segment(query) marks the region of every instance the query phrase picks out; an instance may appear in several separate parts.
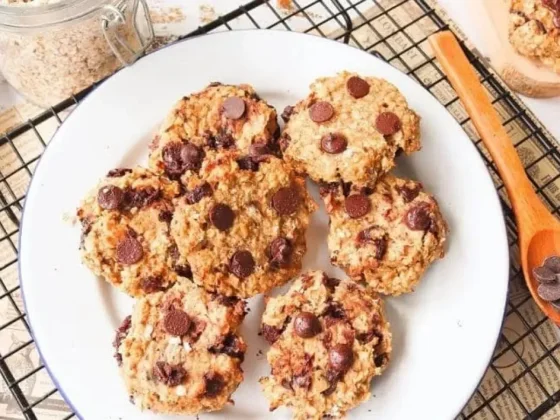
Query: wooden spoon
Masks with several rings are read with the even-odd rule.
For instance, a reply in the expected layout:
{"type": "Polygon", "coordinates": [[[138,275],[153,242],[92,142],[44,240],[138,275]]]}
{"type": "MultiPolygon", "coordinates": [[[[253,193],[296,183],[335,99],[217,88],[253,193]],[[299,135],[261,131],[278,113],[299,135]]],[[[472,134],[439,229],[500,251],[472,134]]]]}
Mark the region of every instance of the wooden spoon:
{"type": "Polygon", "coordinates": [[[538,284],[531,271],[542,264],[544,259],[552,255],[560,255],[560,223],[548,210],[535,192],[526,174],[520,159],[487,94],[453,34],[449,30],[432,35],[429,40],[437,58],[452,85],[460,98],[493,159],[506,188],[516,216],[519,234],[519,246],[522,266],[525,279],[531,294],[540,308],[550,319],[560,326],[560,313],[549,303],[540,298],[537,292],[538,284]]]}

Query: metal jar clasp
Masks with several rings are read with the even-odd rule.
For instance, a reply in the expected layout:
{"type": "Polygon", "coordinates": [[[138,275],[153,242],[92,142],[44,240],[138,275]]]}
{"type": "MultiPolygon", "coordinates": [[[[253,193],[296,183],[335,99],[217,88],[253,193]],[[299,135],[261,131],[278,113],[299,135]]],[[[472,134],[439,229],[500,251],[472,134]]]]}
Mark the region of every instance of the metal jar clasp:
{"type": "Polygon", "coordinates": [[[102,10],[101,15],[101,25],[103,34],[112,51],[122,64],[124,66],[128,66],[138,59],[146,50],[152,42],[154,38],[154,31],[147,4],[145,0],[132,0],[132,10],[130,10],[130,22],[127,22],[128,6],[129,0],[123,0],[115,5],[105,5],[102,10]],[[143,35],[139,27],[141,20],[138,15],[141,10],[140,5],[142,6],[147,34],[143,35]],[[126,33],[126,37],[122,36],[126,33]]]}

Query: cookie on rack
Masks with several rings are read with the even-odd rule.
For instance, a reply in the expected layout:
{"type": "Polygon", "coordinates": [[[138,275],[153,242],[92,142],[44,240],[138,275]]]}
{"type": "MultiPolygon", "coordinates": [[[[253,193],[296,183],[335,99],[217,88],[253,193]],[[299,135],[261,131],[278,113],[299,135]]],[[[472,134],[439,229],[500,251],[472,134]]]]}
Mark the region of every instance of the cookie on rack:
{"type": "Polygon", "coordinates": [[[172,201],[180,192],[179,184],[143,168],[119,169],[111,171],[89,195],[83,202],[77,213],[83,227],[81,250],[82,261],[96,274],[116,287],[132,296],[140,296],[167,288],[176,281],[177,275],[189,276],[189,269],[175,264],[177,254],[170,233],[170,225],[173,209],[172,201]]]}
{"type": "Polygon", "coordinates": [[[279,141],[285,159],[292,163],[298,172],[304,173],[317,182],[344,182],[359,186],[373,186],[379,177],[393,168],[396,154],[401,151],[409,154],[420,149],[420,141],[419,116],[409,108],[406,100],[396,87],[385,80],[372,77],[362,77],[354,73],[342,72],[335,76],[317,79],[311,86],[311,93],[293,107],[287,107],[282,116],[287,123],[279,141]]]}
{"type": "Polygon", "coordinates": [[[509,39],[511,44],[519,54],[539,61],[560,75],[560,2],[553,0],[510,0],[509,23],[509,39]]]}
{"type": "Polygon", "coordinates": [[[140,409],[169,414],[192,414],[220,410],[231,401],[231,396],[243,379],[242,363],[247,345],[236,332],[245,315],[245,301],[207,293],[190,282],[178,282],[168,291],[151,294],[137,301],[131,317],[126,318],[117,331],[114,343],[116,350],[115,356],[121,368],[121,373],[131,399],[140,409]]]}
{"type": "Polygon", "coordinates": [[[343,186],[325,185],[321,190],[331,220],[328,242],[332,263],[342,268],[351,277],[364,281],[377,292],[389,295],[397,295],[413,291],[428,267],[432,262],[444,256],[444,246],[448,231],[447,226],[434,197],[423,191],[420,183],[414,181],[397,178],[388,173],[379,180],[374,189],[349,193],[343,186]]]}
{"type": "Polygon", "coordinates": [[[249,297],[269,290],[286,282],[300,270],[306,247],[305,235],[311,214],[317,207],[306,191],[304,180],[294,175],[286,163],[271,155],[261,155],[258,162],[235,153],[223,152],[204,162],[198,174],[190,177],[185,185],[186,194],[177,200],[176,209],[171,225],[171,231],[180,255],[179,263],[190,265],[195,283],[210,291],[230,296],[249,297]]]}
{"type": "Polygon", "coordinates": [[[272,345],[266,356],[271,368],[271,375],[260,379],[263,391],[270,403],[270,410],[286,405],[293,410],[293,418],[297,420],[317,420],[329,417],[343,417],[345,413],[370,398],[370,385],[373,378],[381,374],[387,366],[392,351],[389,324],[385,318],[382,299],[351,280],[340,280],[329,277],[320,270],[301,274],[294,282],[286,294],[268,299],[262,319],[261,334],[272,345]]]}
{"type": "Polygon", "coordinates": [[[278,132],[277,115],[275,109],[262,100],[250,85],[227,85],[219,83],[212,83],[203,90],[181,99],[171,110],[153,140],[150,149],[149,165],[154,171],[165,174],[173,179],[179,179],[185,174],[189,175],[199,170],[207,154],[222,149],[235,149],[247,155],[263,148],[275,149],[278,132]]]}

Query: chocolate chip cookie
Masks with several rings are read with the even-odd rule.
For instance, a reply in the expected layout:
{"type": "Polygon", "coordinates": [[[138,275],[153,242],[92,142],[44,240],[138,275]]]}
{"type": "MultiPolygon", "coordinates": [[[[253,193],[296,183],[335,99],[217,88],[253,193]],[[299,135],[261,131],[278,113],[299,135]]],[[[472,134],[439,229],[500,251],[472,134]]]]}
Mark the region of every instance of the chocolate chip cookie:
{"type": "Polygon", "coordinates": [[[394,167],[395,155],[401,150],[408,154],[420,149],[419,117],[409,108],[405,99],[395,86],[384,80],[372,77],[362,77],[354,73],[342,72],[336,76],[317,79],[311,86],[311,93],[303,100],[292,107],[288,107],[281,116],[287,122],[279,143],[286,160],[293,164],[297,171],[309,175],[314,181],[327,183],[338,182],[352,183],[357,186],[373,186],[377,178],[394,167]]]}
{"type": "Polygon", "coordinates": [[[198,171],[207,155],[221,149],[236,149],[245,154],[251,154],[254,148],[277,150],[275,138],[278,134],[277,115],[275,109],[259,97],[250,85],[225,85],[218,83],[213,83],[203,90],[190,96],[182,98],[171,110],[151,144],[149,162],[150,168],[159,173],[164,173],[172,179],[177,179],[198,171]]]}
{"type": "Polygon", "coordinates": [[[187,192],[177,200],[176,209],[171,225],[172,235],[177,244],[180,256],[179,263],[190,265],[195,283],[211,291],[230,296],[249,297],[269,290],[286,282],[300,270],[303,256],[306,250],[305,234],[311,213],[317,208],[306,191],[304,180],[295,176],[288,166],[281,160],[271,155],[261,155],[256,161],[251,157],[225,151],[204,162],[198,174],[189,178],[185,186],[187,192]]]}
{"type": "Polygon", "coordinates": [[[434,261],[444,256],[444,246],[448,230],[435,198],[422,191],[421,184],[387,174],[379,180],[374,189],[348,193],[342,186],[329,186],[321,190],[331,222],[328,240],[332,263],[344,269],[348,275],[356,279],[363,280],[377,292],[390,295],[397,295],[412,291],[429,265],[434,261]]]}
{"type": "Polygon", "coordinates": [[[207,293],[190,282],[180,282],[167,291],[151,294],[137,301],[131,317],[126,318],[117,331],[114,343],[116,350],[115,356],[121,368],[121,372],[131,399],[140,409],[169,414],[191,414],[219,410],[231,401],[231,396],[243,379],[241,366],[247,346],[236,332],[245,315],[245,303],[240,300],[207,293]]]}
{"type": "Polygon", "coordinates": [[[509,0],[510,4],[509,23],[509,41],[518,53],[529,58],[538,60],[556,72],[560,74],[560,1],[554,0],[509,0]]]}
{"type": "Polygon", "coordinates": [[[270,403],[270,410],[283,406],[291,407],[295,420],[317,420],[329,417],[343,417],[347,411],[355,407],[370,397],[370,384],[374,376],[380,375],[388,364],[391,351],[391,334],[385,316],[381,299],[353,281],[330,278],[322,272],[314,271],[299,275],[286,294],[268,300],[262,319],[261,334],[272,345],[266,357],[271,367],[271,375],[260,379],[263,390],[270,403]]]}
{"type": "Polygon", "coordinates": [[[176,248],[171,238],[169,225],[173,214],[172,200],[179,194],[179,184],[142,168],[133,169],[118,169],[111,171],[83,202],[77,213],[83,228],[81,251],[83,261],[93,272],[118,288],[132,296],[140,296],[167,288],[176,281],[177,275],[189,276],[190,268],[176,264],[177,255],[176,248]]]}

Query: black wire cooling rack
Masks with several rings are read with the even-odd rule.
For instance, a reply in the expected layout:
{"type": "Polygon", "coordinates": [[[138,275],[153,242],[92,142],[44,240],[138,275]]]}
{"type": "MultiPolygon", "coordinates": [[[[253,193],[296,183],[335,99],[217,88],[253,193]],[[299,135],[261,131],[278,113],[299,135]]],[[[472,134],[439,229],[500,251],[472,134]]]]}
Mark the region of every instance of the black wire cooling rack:
{"type": "MultiPolygon", "coordinates": [[[[480,141],[461,104],[427,46],[427,38],[431,33],[450,29],[463,38],[448,22],[441,12],[424,0],[292,0],[290,9],[280,8],[268,0],[254,0],[197,29],[183,38],[219,31],[246,28],[267,28],[312,33],[354,45],[379,57],[405,72],[436,96],[457,119],[478,147],[499,192],[505,216],[511,250],[510,293],[505,316],[506,321],[494,356],[485,377],[490,377],[488,384],[484,381],[458,419],[559,419],[560,381],[545,377],[553,370],[560,372],[560,344],[558,340],[546,341],[540,332],[555,332],[555,328],[534,308],[524,285],[517,258],[517,232],[512,210],[495,167],[480,141]],[[525,344],[532,346],[531,358],[525,354],[525,344]],[[503,368],[513,364],[517,366],[505,375],[503,368]],[[507,325],[514,318],[517,326],[514,330],[507,325]]],[[[0,372],[4,381],[0,385],[0,419],[69,419],[77,416],[66,405],[50,379],[36,351],[21,300],[17,268],[18,250],[18,234],[25,194],[35,166],[52,134],[45,134],[45,127],[59,126],[69,111],[91,92],[92,87],[44,112],[0,137],[0,162],[5,160],[11,163],[0,166],[0,313],[7,315],[0,320],[0,342],[12,343],[9,348],[0,347],[0,372]]],[[[539,124],[513,94],[504,86],[483,60],[463,43],[463,47],[489,93],[522,158],[535,189],[557,216],[560,206],[560,156],[554,140],[539,124]]]]}

